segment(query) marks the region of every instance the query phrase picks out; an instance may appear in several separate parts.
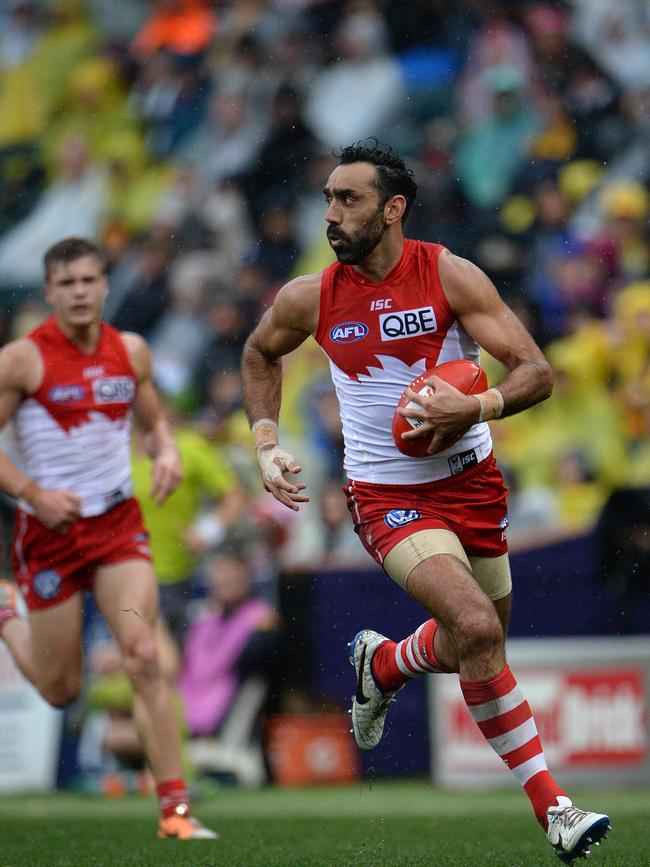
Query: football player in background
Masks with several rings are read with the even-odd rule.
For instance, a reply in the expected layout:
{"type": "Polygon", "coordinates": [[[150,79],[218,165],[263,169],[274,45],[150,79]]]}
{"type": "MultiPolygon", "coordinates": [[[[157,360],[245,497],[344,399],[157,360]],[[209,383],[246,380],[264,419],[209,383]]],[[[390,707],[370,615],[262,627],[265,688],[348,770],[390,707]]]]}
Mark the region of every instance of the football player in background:
{"type": "Polygon", "coordinates": [[[130,465],[131,416],[143,431],[152,460],[152,497],[161,504],[183,477],[178,453],[152,383],[150,354],[144,339],[133,333],[120,333],[100,319],[108,288],[102,255],[92,241],[69,237],[50,248],[44,256],[46,298],[54,314],[24,338],[6,345],[0,354],[0,426],[12,419],[25,470],[20,469],[6,454],[0,453],[0,488],[18,500],[13,552],[14,572],[30,613],[28,623],[17,617],[13,585],[0,581],[0,633],[19,668],[52,706],[65,707],[78,697],[82,683],[82,590],[91,590],[122,651],[125,670],[133,682],[135,718],[156,786],[161,808],[158,836],[182,839],[210,839],[218,836],[191,815],[187,787],[183,778],[178,726],[169,691],[158,662],[154,632],[158,609],[158,594],[147,537],[137,502],[133,499],[130,465]]]}
{"type": "Polygon", "coordinates": [[[265,488],[293,511],[308,501],[304,485],[291,478],[300,472],[298,461],[279,444],[277,423],[281,399],[282,358],[312,334],[327,355],[339,401],[344,434],[348,505],[362,544],[387,573],[432,615],[410,636],[397,643],[367,628],[349,643],[358,685],[352,708],[354,735],[361,749],[371,749],[380,741],[390,700],[411,678],[432,672],[457,672],[466,705],[482,733],[524,787],[537,819],[560,858],[568,862],[584,854],[609,831],[608,816],[578,809],[549,773],[531,710],[505,660],[505,641],[511,606],[511,581],[506,542],[506,490],[493,456],[488,421],[522,411],[550,396],[553,373],[538,346],[480,269],[438,245],[404,238],[403,227],[417,192],[412,172],[396,154],[373,139],[341,149],[339,162],[325,184],[327,236],[338,261],[316,274],[298,277],[282,287],[245,346],[242,370],[246,405],[265,488]],[[468,396],[436,376],[431,379],[432,395],[409,395],[418,406],[407,414],[422,423],[404,438],[429,437],[428,457],[414,458],[400,453],[391,436],[391,421],[402,392],[416,376],[443,362],[462,358],[478,362],[481,347],[501,362],[508,372],[498,387],[468,396]],[[467,430],[453,447],[437,451],[444,437],[467,430]]]}

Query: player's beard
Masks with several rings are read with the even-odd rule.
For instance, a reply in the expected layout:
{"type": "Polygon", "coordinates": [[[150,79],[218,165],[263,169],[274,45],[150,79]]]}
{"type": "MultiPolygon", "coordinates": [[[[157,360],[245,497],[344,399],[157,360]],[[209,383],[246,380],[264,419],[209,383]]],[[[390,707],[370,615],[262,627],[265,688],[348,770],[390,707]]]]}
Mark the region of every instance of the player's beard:
{"type": "Polygon", "coordinates": [[[386,227],[384,221],[384,210],[383,205],[352,235],[347,235],[335,226],[328,227],[327,236],[330,241],[339,239],[343,242],[333,249],[339,262],[349,265],[359,265],[371,254],[382,238],[386,227]]]}

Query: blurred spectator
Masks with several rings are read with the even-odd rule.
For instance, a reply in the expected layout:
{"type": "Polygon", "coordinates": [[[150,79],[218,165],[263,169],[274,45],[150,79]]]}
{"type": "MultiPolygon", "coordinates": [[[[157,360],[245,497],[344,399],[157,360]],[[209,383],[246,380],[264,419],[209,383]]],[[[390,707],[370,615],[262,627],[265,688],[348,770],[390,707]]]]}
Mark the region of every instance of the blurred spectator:
{"type": "Polygon", "coordinates": [[[471,205],[481,209],[491,209],[500,204],[510,191],[514,180],[524,164],[526,157],[526,149],[533,135],[538,128],[538,120],[527,101],[523,89],[524,83],[519,72],[514,67],[495,66],[485,71],[485,83],[491,98],[491,107],[486,116],[470,125],[461,136],[456,147],[455,162],[462,186],[471,205]]]}
{"type": "Polygon", "coordinates": [[[45,180],[45,172],[36,145],[18,145],[0,149],[0,236],[22,220],[34,207],[42,191],[45,180]]]}
{"type": "Polygon", "coordinates": [[[43,100],[44,109],[50,118],[61,108],[77,66],[85,59],[96,53],[99,36],[96,28],[90,21],[86,12],[84,0],[52,0],[48,3],[47,18],[48,26],[37,45],[34,57],[34,64],[39,98],[43,100]]]}
{"type": "Polygon", "coordinates": [[[177,151],[201,122],[206,108],[209,85],[198,63],[192,60],[176,58],[165,51],[158,51],[141,69],[141,76],[135,83],[129,95],[131,105],[147,124],[146,140],[152,156],[157,159],[165,158],[177,151]]]}
{"type": "Polygon", "coordinates": [[[316,136],[325,146],[336,147],[375,134],[383,140],[390,138],[391,124],[398,123],[404,95],[404,86],[398,63],[388,52],[388,34],[385,22],[376,8],[370,4],[350,3],[335,34],[336,46],[341,60],[322,71],[315,81],[307,102],[305,117],[316,136]]]}
{"type": "Polygon", "coordinates": [[[535,163],[549,163],[560,164],[568,160],[574,155],[577,144],[577,132],[571,118],[561,97],[552,91],[546,91],[538,98],[538,111],[540,122],[540,130],[531,138],[529,146],[529,153],[535,163]]]}
{"type": "Polygon", "coordinates": [[[47,119],[46,108],[37,90],[33,61],[39,39],[43,32],[44,19],[37,0],[20,0],[0,9],[0,100],[0,147],[33,142],[43,130],[47,119]]]}
{"type": "Polygon", "coordinates": [[[315,379],[303,398],[308,402],[309,410],[310,427],[308,435],[311,442],[319,454],[319,463],[324,469],[324,477],[339,479],[343,456],[343,437],[339,406],[334,389],[329,381],[321,381],[315,379]]]}
{"type": "Polygon", "coordinates": [[[212,300],[206,319],[211,330],[211,337],[204,351],[195,375],[195,381],[201,401],[205,401],[207,390],[212,379],[222,373],[238,369],[244,343],[250,330],[250,324],[246,314],[245,305],[227,293],[222,293],[212,300]]]}
{"type": "Polygon", "coordinates": [[[170,289],[169,305],[156,325],[150,332],[149,340],[157,383],[164,393],[175,398],[190,388],[192,375],[198,365],[211,336],[209,327],[205,320],[205,307],[211,281],[211,268],[214,256],[197,252],[179,256],[172,267],[169,279],[170,289]]]}
{"type": "Polygon", "coordinates": [[[226,179],[243,175],[250,169],[264,139],[265,124],[261,122],[250,99],[220,91],[211,99],[206,118],[181,149],[180,158],[186,163],[194,167],[200,182],[213,188],[226,179]]]}
{"type": "Polygon", "coordinates": [[[650,588],[650,487],[616,489],[606,503],[596,529],[595,536],[597,547],[597,571],[613,602],[611,613],[615,630],[623,633],[638,630],[641,626],[636,615],[638,599],[647,598],[650,588]]]}
{"type": "Polygon", "coordinates": [[[131,46],[134,55],[140,58],[148,58],[162,48],[180,56],[190,56],[205,53],[217,25],[217,18],[208,0],[153,0],[151,14],[136,35],[131,46]]]}
{"type": "Polygon", "coordinates": [[[467,63],[459,78],[456,88],[457,114],[461,124],[474,126],[491,115],[493,108],[494,91],[493,70],[508,69],[512,78],[517,81],[517,85],[527,93],[530,89],[533,75],[531,48],[519,26],[513,20],[513,16],[507,4],[502,2],[492,2],[478,5],[476,11],[480,20],[467,48],[467,63]]]}
{"type": "Polygon", "coordinates": [[[209,558],[204,567],[203,574],[207,592],[200,615],[190,627],[185,642],[179,685],[190,733],[195,736],[216,734],[231,708],[239,687],[246,678],[256,674],[268,675],[273,666],[280,625],[279,616],[266,601],[255,597],[252,586],[250,565],[245,554],[236,548],[226,547],[209,558]]]}
{"type": "Polygon", "coordinates": [[[91,159],[85,138],[75,135],[63,141],[58,152],[54,175],[50,184],[39,199],[32,211],[0,239],[0,284],[32,291],[40,286],[43,280],[41,256],[43,250],[60,240],[62,232],[81,237],[97,237],[106,209],[107,183],[106,176],[100,165],[91,159]]]}
{"type": "Polygon", "coordinates": [[[51,160],[51,155],[57,151],[62,141],[74,135],[84,136],[93,157],[102,161],[110,159],[114,143],[128,136],[141,146],[142,137],[137,116],[132,112],[127,103],[125,86],[116,63],[106,54],[99,53],[83,60],[72,68],[64,99],[57,114],[50,120],[40,142],[46,163],[51,160]]]}
{"type": "MultiPolygon", "coordinates": [[[[220,93],[237,102],[245,101],[250,104],[252,115],[259,124],[259,129],[264,130],[268,125],[270,109],[275,94],[281,83],[281,74],[265,55],[261,43],[257,38],[254,30],[251,29],[238,39],[233,50],[225,55],[215,77],[218,83],[220,93]]],[[[268,9],[268,4],[254,2],[246,4],[236,4],[235,14],[246,7],[248,12],[252,10],[254,17],[268,9]]]]}
{"type": "Polygon", "coordinates": [[[109,186],[107,210],[107,224],[114,224],[135,235],[156,229],[154,218],[161,203],[176,181],[177,169],[170,163],[152,161],[141,138],[128,131],[123,131],[107,137],[105,144],[105,154],[109,175],[109,186]]]}
{"type": "Polygon", "coordinates": [[[132,248],[123,256],[110,273],[110,289],[105,312],[105,318],[120,330],[137,332],[146,336],[164,313],[170,295],[168,270],[173,259],[173,249],[171,241],[168,237],[145,237],[140,244],[132,248]]]}
{"type": "Polygon", "coordinates": [[[597,481],[591,461],[581,449],[570,449],[560,456],[556,467],[554,483],[557,499],[558,519],[562,526],[572,533],[577,533],[593,529],[597,521],[608,494],[608,490],[605,485],[597,481]]]}
{"type": "MultiPolygon", "coordinates": [[[[193,594],[192,575],[198,560],[223,541],[242,515],[245,505],[245,495],[222,450],[210,443],[196,431],[180,423],[179,416],[170,409],[169,414],[174,426],[174,434],[181,457],[184,475],[182,482],[164,504],[158,506],[150,496],[150,460],[145,454],[140,443],[136,440],[132,454],[132,470],[135,494],[140,504],[149,534],[155,571],[159,582],[161,613],[180,649],[187,626],[188,607],[193,594]]],[[[166,659],[169,664],[169,647],[166,659]]]]}
{"type": "Polygon", "coordinates": [[[268,274],[271,281],[279,285],[287,280],[295,269],[298,253],[298,247],[294,231],[294,219],[288,205],[280,200],[275,204],[271,204],[260,213],[259,220],[259,236],[250,253],[250,258],[255,262],[260,264],[268,274]]]}
{"type": "Polygon", "coordinates": [[[565,314],[565,305],[557,291],[554,278],[554,263],[560,257],[573,245],[575,234],[571,229],[569,223],[571,212],[570,204],[555,180],[549,179],[537,184],[532,191],[536,215],[536,221],[529,246],[529,253],[525,279],[526,294],[538,305],[545,327],[550,334],[556,336],[561,333],[565,314]]]}
{"type": "Polygon", "coordinates": [[[650,257],[646,224],[650,205],[650,197],[646,188],[640,183],[632,181],[619,181],[604,185],[601,193],[601,197],[604,214],[604,224],[601,231],[593,240],[602,260],[608,265],[611,276],[616,278],[618,284],[641,278],[648,273],[650,257]]]}
{"type": "Polygon", "coordinates": [[[630,0],[574,0],[575,11],[573,22],[574,33],[593,55],[598,63],[622,86],[633,87],[650,85],[650,55],[647,48],[650,38],[650,12],[646,4],[640,4],[630,0]]]}
{"type": "Polygon", "coordinates": [[[283,571],[308,571],[316,568],[320,571],[340,569],[351,569],[372,568],[372,562],[355,532],[342,491],[343,481],[331,479],[324,482],[317,491],[312,507],[299,513],[295,527],[281,553],[283,571]]]}
{"type": "Polygon", "coordinates": [[[306,177],[310,158],[316,147],[315,139],[303,120],[302,109],[302,100],[299,93],[285,85],[276,93],[272,109],[270,129],[248,178],[249,195],[256,211],[278,199],[293,203],[301,189],[306,177]]]}

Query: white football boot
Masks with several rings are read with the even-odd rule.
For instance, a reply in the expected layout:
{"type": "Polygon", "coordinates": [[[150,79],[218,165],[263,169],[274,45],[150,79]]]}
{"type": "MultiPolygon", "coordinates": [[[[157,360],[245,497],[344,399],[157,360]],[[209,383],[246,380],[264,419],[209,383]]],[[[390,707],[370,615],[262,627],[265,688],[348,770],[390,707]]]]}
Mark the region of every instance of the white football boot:
{"type": "Polygon", "coordinates": [[[374,748],[382,738],[385,720],[389,705],[397,691],[383,693],[378,689],[371,671],[371,660],[378,647],[389,639],[373,630],[361,630],[348,645],[350,653],[349,657],[357,676],[357,689],[352,701],[351,713],[355,738],[360,749],[367,750],[374,748]]]}
{"type": "Polygon", "coordinates": [[[572,805],[569,798],[562,796],[557,796],[557,806],[550,806],[547,811],[548,828],[547,838],[555,850],[559,858],[565,863],[571,863],[575,858],[589,856],[591,845],[599,845],[601,840],[605,838],[611,829],[610,819],[607,815],[583,811],[572,805]]]}

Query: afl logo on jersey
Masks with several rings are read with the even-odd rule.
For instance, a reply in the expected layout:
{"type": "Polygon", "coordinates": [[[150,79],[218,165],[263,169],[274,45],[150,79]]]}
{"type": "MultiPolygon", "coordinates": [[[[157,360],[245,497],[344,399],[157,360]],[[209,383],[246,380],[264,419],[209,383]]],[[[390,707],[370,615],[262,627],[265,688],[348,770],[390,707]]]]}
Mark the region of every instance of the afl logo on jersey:
{"type": "Polygon", "coordinates": [[[50,389],[48,393],[49,400],[54,403],[68,403],[80,401],[85,397],[86,391],[85,386],[75,385],[60,385],[50,389]]]}
{"type": "Polygon", "coordinates": [[[134,380],[130,377],[122,377],[117,376],[98,379],[93,381],[93,395],[96,403],[131,403],[135,395],[135,385],[134,380]]]}
{"type": "Polygon", "coordinates": [[[431,306],[402,311],[397,311],[380,315],[380,324],[381,340],[386,341],[403,339],[435,331],[437,327],[435,315],[431,306]]]}
{"type": "Polygon", "coordinates": [[[368,328],[364,323],[358,322],[345,322],[335,325],[330,331],[330,337],[333,342],[343,344],[355,342],[362,339],[368,335],[368,328]]]}

